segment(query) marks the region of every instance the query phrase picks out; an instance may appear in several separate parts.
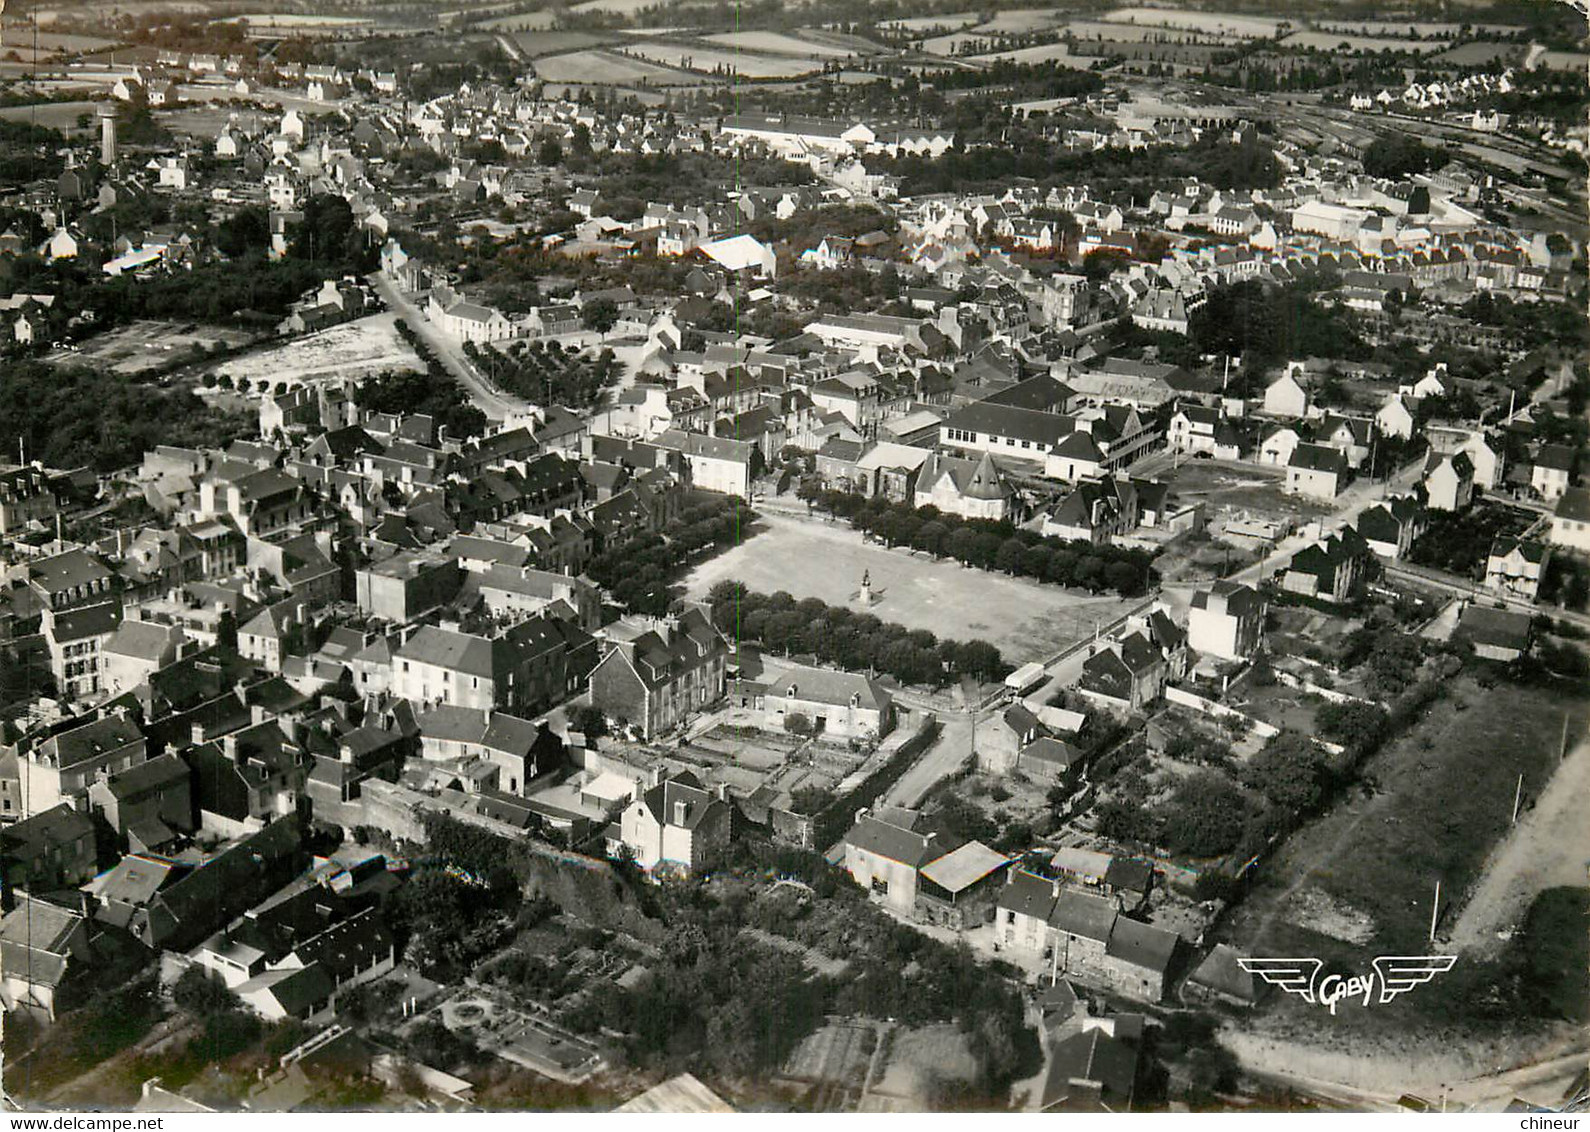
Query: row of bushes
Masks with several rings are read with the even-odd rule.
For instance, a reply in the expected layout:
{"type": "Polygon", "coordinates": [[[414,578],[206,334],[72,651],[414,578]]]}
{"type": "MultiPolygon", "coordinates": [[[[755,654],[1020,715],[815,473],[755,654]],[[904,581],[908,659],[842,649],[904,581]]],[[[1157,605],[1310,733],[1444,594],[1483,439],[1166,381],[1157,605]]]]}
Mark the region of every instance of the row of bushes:
{"type": "Polygon", "coordinates": [[[848,521],[852,527],[872,535],[891,547],[902,546],[958,561],[965,565],[1093,592],[1110,591],[1129,597],[1145,593],[1158,581],[1150,552],[1057,538],[1017,528],[1007,520],[969,519],[942,512],[932,505],[921,507],[840,491],[824,490],[812,480],[801,485],[800,495],[810,503],[848,521]]]}
{"type": "Polygon", "coordinates": [[[810,598],[798,601],[785,591],[767,595],[748,590],[741,582],[726,580],[715,585],[709,595],[716,625],[733,640],[756,643],[787,655],[812,654],[822,661],[852,671],[872,669],[888,673],[903,683],[940,688],[955,676],[969,676],[981,681],[1002,680],[1011,670],[996,646],[984,641],[941,641],[928,629],[909,630],[904,626],[810,598]]]}

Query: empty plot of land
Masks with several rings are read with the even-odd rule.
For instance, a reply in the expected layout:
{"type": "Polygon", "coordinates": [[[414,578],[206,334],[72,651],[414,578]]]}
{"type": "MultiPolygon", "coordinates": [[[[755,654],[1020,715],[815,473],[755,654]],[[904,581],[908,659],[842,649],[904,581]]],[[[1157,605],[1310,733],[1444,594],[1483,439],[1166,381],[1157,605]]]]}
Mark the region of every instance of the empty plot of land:
{"type": "Polygon", "coordinates": [[[611,51],[585,50],[535,60],[536,74],[545,81],[579,83],[621,83],[686,84],[692,81],[691,76],[646,60],[611,51]]]}
{"type": "Polygon", "coordinates": [[[1093,630],[1096,617],[1107,623],[1132,603],[1109,597],[1091,596],[864,542],[861,535],[847,526],[774,515],[758,520],[763,529],[743,544],[700,565],[685,582],[690,596],[704,597],[717,582],[733,578],[760,592],[786,591],[798,598],[815,597],[829,603],[853,608],[863,572],[868,573],[876,601],[866,610],[883,620],[932,631],[945,639],[983,639],[999,647],[1008,663],[1019,664],[1050,656],[1093,630]]]}
{"type": "Polygon", "coordinates": [[[1319,502],[1283,492],[1284,474],[1283,470],[1194,459],[1181,466],[1174,474],[1172,482],[1175,495],[1185,503],[1204,502],[1212,509],[1221,506],[1273,517],[1287,516],[1299,521],[1330,514],[1331,508],[1319,502]]]}
{"type": "Polygon", "coordinates": [[[1213,34],[1246,37],[1267,38],[1275,35],[1281,20],[1216,12],[1192,12],[1135,7],[1115,10],[1101,17],[1104,22],[1173,28],[1213,34]]]}
{"type": "Polygon", "coordinates": [[[217,374],[239,381],[299,384],[330,377],[359,378],[391,370],[423,372],[424,366],[411,347],[396,332],[394,314],[384,313],[342,324],[302,337],[279,346],[228,361],[217,369],[217,374]]]}
{"type": "Polygon", "coordinates": [[[816,42],[783,33],[764,31],[745,31],[716,34],[704,37],[707,41],[728,47],[757,52],[792,55],[800,57],[844,57],[857,53],[838,46],[816,42]]]}
{"type": "Polygon", "coordinates": [[[247,332],[230,328],[148,320],[142,320],[94,337],[82,343],[77,351],[56,351],[45,360],[58,363],[87,364],[125,376],[134,376],[173,365],[195,356],[195,347],[204,352],[247,344],[254,336],[247,332]]]}
{"type": "Polygon", "coordinates": [[[626,47],[626,53],[669,66],[697,72],[738,74],[750,78],[775,78],[792,77],[817,70],[820,65],[815,59],[765,55],[716,47],[703,43],[699,45],[673,42],[645,41],[626,47]]]}

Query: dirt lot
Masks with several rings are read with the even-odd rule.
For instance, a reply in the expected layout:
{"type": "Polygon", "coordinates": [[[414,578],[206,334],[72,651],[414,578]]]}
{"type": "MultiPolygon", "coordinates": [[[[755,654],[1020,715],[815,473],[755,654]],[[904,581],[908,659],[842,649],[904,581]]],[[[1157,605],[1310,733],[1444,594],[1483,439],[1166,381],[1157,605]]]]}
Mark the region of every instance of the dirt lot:
{"type": "Polygon", "coordinates": [[[737,547],[700,565],[684,583],[690,597],[704,597],[719,580],[735,579],[760,592],[788,591],[798,599],[813,596],[835,605],[852,605],[865,570],[878,599],[868,610],[883,620],[929,630],[950,639],[985,639],[999,647],[1008,663],[1019,664],[1053,655],[1068,644],[1093,632],[1095,618],[1107,623],[1133,604],[1111,597],[1093,597],[1061,589],[864,542],[860,534],[843,524],[774,515],[763,516],[760,532],[737,547]]]}
{"type": "Polygon", "coordinates": [[[281,382],[296,385],[327,377],[356,379],[390,370],[421,372],[425,369],[419,358],[395,330],[395,314],[383,313],[345,323],[293,340],[279,346],[232,359],[217,368],[216,373],[237,380],[281,382]]]}
{"type": "Polygon", "coordinates": [[[245,331],[222,327],[144,320],[121,327],[83,341],[75,351],[58,350],[47,356],[47,361],[58,364],[87,364],[126,376],[133,376],[164,368],[193,357],[195,345],[207,351],[217,347],[232,347],[248,343],[254,336],[245,331]]]}
{"type": "Polygon", "coordinates": [[[1202,501],[1207,504],[1211,524],[1221,510],[1243,511],[1276,517],[1287,516],[1299,523],[1331,513],[1332,508],[1322,503],[1285,494],[1282,490],[1285,480],[1284,469],[1194,459],[1180,465],[1173,474],[1171,481],[1173,494],[1184,503],[1202,501]]]}

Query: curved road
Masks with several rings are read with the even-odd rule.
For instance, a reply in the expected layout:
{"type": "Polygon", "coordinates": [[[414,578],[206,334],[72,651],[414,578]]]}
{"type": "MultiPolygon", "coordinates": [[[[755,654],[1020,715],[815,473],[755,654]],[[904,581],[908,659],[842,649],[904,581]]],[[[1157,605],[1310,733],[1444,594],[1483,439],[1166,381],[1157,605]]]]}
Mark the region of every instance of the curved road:
{"type": "Polygon", "coordinates": [[[379,271],[368,277],[371,283],[388,307],[408,324],[437,357],[448,371],[465,390],[474,404],[492,421],[501,422],[530,412],[533,405],[496,390],[485,376],[481,374],[462,352],[457,343],[439,330],[418,306],[400,292],[389,278],[379,271]]]}

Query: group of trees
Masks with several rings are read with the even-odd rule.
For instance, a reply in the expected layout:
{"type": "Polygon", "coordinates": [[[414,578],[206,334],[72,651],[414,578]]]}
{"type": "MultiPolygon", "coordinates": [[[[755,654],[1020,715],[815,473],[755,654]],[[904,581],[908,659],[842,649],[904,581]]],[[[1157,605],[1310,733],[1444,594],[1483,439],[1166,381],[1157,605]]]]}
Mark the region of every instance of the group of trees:
{"type": "Polygon", "coordinates": [[[192,393],[134,384],[123,377],[100,370],[73,366],[53,366],[34,360],[19,360],[8,365],[5,382],[0,383],[0,450],[15,455],[22,440],[27,457],[60,469],[87,466],[105,472],[133,465],[149,450],[161,444],[200,447],[223,445],[250,427],[247,419],[212,407],[192,393]]]}
{"type": "Polygon", "coordinates": [[[752,643],[790,655],[813,654],[820,661],[853,671],[872,669],[888,673],[903,683],[941,687],[955,676],[968,676],[981,681],[1000,680],[1012,670],[994,645],[984,641],[940,641],[933,632],[885,622],[871,614],[829,605],[816,597],[798,601],[785,591],[769,595],[748,590],[741,582],[726,580],[714,586],[710,595],[716,625],[732,639],[752,643]]]}
{"type": "Polygon", "coordinates": [[[1428,145],[1413,136],[1401,133],[1391,133],[1379,137],[1366,148],[1362,157],[1363,169],[1368,176],[1399,179],[1438,168],[1446,163],[1449,154],[1443,149],[1428,145]]]}
{"type": "Polygon", "coordinates": [[[1317,356],[1361,360],[1371,352],[1346,317],[1318,303],[1314,294],[1318,286],[1328,286],[1331,280],[1323,277],[1314,283],[1274,286],[1253,279],[1213,290],[1205,303],[1189,317],[1188,335],[1201,353],[1242,356],[1246,364],[1262,366],[1290,358],[1317,356]]]}
{"type": "Polygon", "coordinates": [[[0,119],[0,182],[11,184],[58,176],[64,166],[60,155],[67,142],[59,131],[25,121],[0,119]]]}
{"type": "Polygon", "coordinates": [[[964,1100],[973,1107],[1005,1107],[1011,1082],[1033,1074],[1042,1062],[1034,1033],[1026,1026],[1020,990],[1007,967],[982,965],[965,945],[954,946],[935,940],[871,907],[862,891],[815,855],[748,845],[713,884],[693,883],[665,887],[657,893],[666,930],[647,976],[630,990],[603,983],[562,1016],[564,1023],[587,1034],[603,1026],[626,1033],[626,1053],[642,1067],[667,1071],[691,1065],[712,1074],[743,1078],[776,1073],[801,1041],[832,1015],[890,1016],[909,1028],[951,1022],[964,1036],[977,1068],[964,1100]],[[842,972],[814,976],[783,949],[745,935],[748,927],[848,961],[842,972]],[[806,876],[822,899],[803,898],[787,893],[757,893],[740,878],[749,876],[753,885],[770,871],[806,876]]]}
{"type": "Polygon", "coordinates": [[[608,392],[620,379],[621,369],[611,349],[604,348],[596,356],[567,348],[555,341],[518,341],[504,351],[465,344],[465,352],[502,389],[537,404],[562,406],[581,413],[589,413],[604,404],[608,392]]]}
{"type": "Polygon", "coordinates": [[[1129,597],[1145,593],[1157,580],[1150,552],[1045,536],[1004,521],[969,519],[939,511],[931,505],[917,508],[906,502],[897,503],[848,492],[823,489],[815,479],[803,482],[797,493],[810,503],[836,515],[890,547],[908,547],[937,557],[953,558],[963,564],[1063,586],[1083,588],[1095,593],[1107,590],[1129,597]]]}
{"type": "Polygon", "coordinates": [[[372,413],[429,414],[439,426],[445,427],[450,437],[463,438],[479,435],[485,431],[487,422],[483,413],[469,401],[461,388],[427,351],[421,355],[429,364],[428,372],[393,371],[364,381],[358,387],[356,398],[361,408],[372,413]]]}
{"type": "Polygon", "coordinates": [[[670,588],[681,572],[705,551],[727,549],[745,540],[757,516],[743,500],[731,497],[717,497],[684,509],[661,533],[649,533],[596,557],[586,570],[590,577],[609,590],[614,600],[632,612],[658,615],[665,614],[675,599],[670,588]]]}
{"type": "Polygon", "coordinates": [[[1162,186],[1181,177],[1194,176],[1215,188],[1240,190],[1276,187],[1282,174],[1270,143],[1251,130],[1241,142],[1211,131],[1203,140],[1189,147],[1157,146],[1140,149],[1109,147],[1088,151],[1070,150],[1036,128],[1009,119],[1008,112],[991,107],[971,131],[957,131],[957,146],[937,157],[908,155],[884,163],[887,170],[903,178],[902,192],[913,195],[989,188],[1025,178],[1035,181],[1043,188],[1087,182],[1111,191],[1162,186]],[[986,136],[987,144],[975,144],[986,136]]]}

